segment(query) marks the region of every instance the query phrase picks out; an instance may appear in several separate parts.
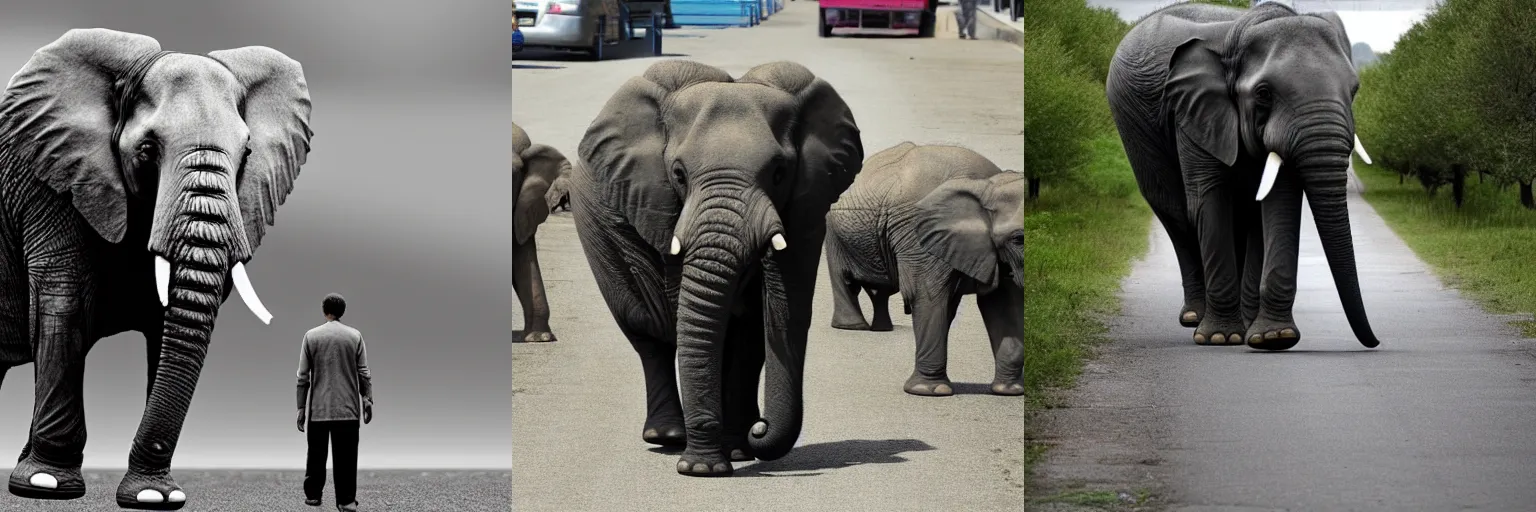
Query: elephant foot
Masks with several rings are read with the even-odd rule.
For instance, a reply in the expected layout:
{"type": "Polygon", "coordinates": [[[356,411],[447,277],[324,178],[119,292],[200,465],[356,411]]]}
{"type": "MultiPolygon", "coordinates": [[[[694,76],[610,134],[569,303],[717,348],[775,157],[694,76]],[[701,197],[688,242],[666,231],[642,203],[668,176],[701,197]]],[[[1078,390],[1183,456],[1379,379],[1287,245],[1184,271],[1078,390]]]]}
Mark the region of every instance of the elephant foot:
{"type": "Polygon", "coordinates": [[[672,447],[680,447],[686,445],[686,430],[680,425],[663,425],[661,426],[647,426],[642,433],[642,439],[647,443],[661,446],[672,447]]]}
{"type": "Polygon", "coordinates": [[[886,318],[887,319],[876,319],[874,323],[870,325],[869,330],[876,332],[888,332],[893,330],[893,325],[890,319],[886,318]]]}
{"type": "Polygon", "coordinates": [[[550,332],[546,330],[542,331],[536,330],[531,330],[529,331],[525,331],[523,341],[528,342],[552,342],[557,341],[556,337],[550,332]]]}
{"type": "Polygon", "coordinates": [[[831,325],[833,328],[843,330],[856,330],[860,331],[871,330],[871,326],[863,319],[861,318],[856,321],[842,321],[834,319],[831,325]]]}
{"type": "Polygon", "coordinates": [[[728,457],[730,461],[735,462],[753,461],[756,460],[744,435],[738,441],[727,444],[728,457]]]}
{"type": "Polygon", "coordinates": [[[734,470],[731,462],[719,457],[709,457],[691,453],[684,453],[677,464],[678,473],[686,476],[705,477],[722,477],[731,476],[734,470]]]}
{"type": "Polygon", "coordinates": [[[1194,328],[1199,327],[1203,319],[1203,304],[1190,302],[1185,305],[1180,314],[1179,319],[1180,325],[1184,327],[1194,328]]]}
{"type": "Polygon", "coordinates": [[[1250,348],[1275,351],[1287,350],[1298,344],[1301,338],[1300,332],[1292,322],[1278,322],[1260,319],[1251,326],[1247,334],[1247,344],[1250,348]]]}
{"type": "Polygon", "coordinates": [[[946,378],[932,379],[915,374],[904,384],[904,391],[909,394],[920,396],[927,396],[940,397],[953,395],[953,390],[950,381],[946,378]]]}
{"type": "Polygon", "coordinates": [[[83,497],[86,491],[79,467],[67,468],[40,463],[33,458],[28,457],[18,462],[9,479],[9,491],[14,495],[25,498],[49,500],[68,500],[83,497]]]}
{"type": "Polygon", "coordinates": [[[991,384],[990,391],[992,394],[1002,396],[1020,396],[1024,394],[1024,387],[1022,382],[1017,380],[1011,381],[995,381],[991,384]]]}
{"type": "Polygon", "coordinates": [[[124,477],[119,486],[116,495],[117,502],[120,508],[143,510],[177,510],[184,507],[187,497],[185,493],[168,474],[156,476],[130,471],[124,477]]]}
{"type": "Polygon", "coordinates": [[[1246,330],[1239,318],[1222,319],[1212,316],[1206,316],[1197,328],[1193,336],[1194,342],[1198,345],[1237,345],[1243,343],[1243,334],[1246,330]]]}

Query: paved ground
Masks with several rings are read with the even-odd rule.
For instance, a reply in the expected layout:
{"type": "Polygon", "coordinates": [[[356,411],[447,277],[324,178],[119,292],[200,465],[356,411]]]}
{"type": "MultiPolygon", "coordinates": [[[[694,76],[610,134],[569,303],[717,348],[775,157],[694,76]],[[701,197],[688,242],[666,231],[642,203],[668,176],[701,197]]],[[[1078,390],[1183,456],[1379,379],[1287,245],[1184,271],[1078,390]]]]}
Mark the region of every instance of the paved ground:
{"type": "MultiPolygon", "coordinates": [[[[596,288],[567,214],[553,215],[537,234],[558,343],[513,345],[513,465],[516,510],[989,510],[1017,510],[1022,500],[1022,402],[984,394],[992,375],[991,355],[974,300],[966,300],[951,339],[950,374],[961,394],[943,399],[908,396],[900,388],[913,366],[911,321],[894,302],[895,332],[855,333],[830,329],[831,295],[824,279],[817,293],[807,371],[805,428],[796,450],[779,461],[737,464],[737,477],[701,480],[675,474],[676,454],[653,451],[638,437],[644,416],[643,383],[638,357],[619,333],[596,288]]],[[[798,60],[835,86],[854,110],[868,155],[903,141],[963,143],[1008,169],[1022,168],[1022,74],[1019,48],[1000,42],[941,39],[816,38],[815,3],[793,2],[761,26],[748,29],[667,31],[666,51],[721,67],[737,75],[757,64],[777,60],[798,60]]],[[[553,61],[513,61],[513,117],[537,142],[549,144],[572,156],[585,128],[615,89],[657,59],[588,63],[569,59],[553,61]]]]}
{"type": "Polygon", "coordinates": [[[1530,510],[1536,501],[1536,486],[1529,485],[1536,466],[1536,363],[1518,332],[1442,285],[1356,193],[1351,195],[1349,206],[1366,307],[1382,346],[1367,351],[1350,334],[1310,218],[1304,219],[1296,317],[1305,339],[1294,350],[1267,354],[1240,347],[1198,347],[1189,340],[1191,330],[1176,325],[1179,284],[1176,259],[1161,227],[1154,227],[1151,252],[1123,283],[1124,310],[1112,327],[1113,344],[1085,373],[1067,408],[1049,412],[1047,430],[1060,443],[1043,469],[1048,492],[1086,483],[1091,489],[1160,490],[1173,510],[1296,510],[1530,510]]]}
{"type": "MultiPolygon", "coordinates": [[[[474,511],[506,511],[510,493],[509,473],[505,471],[476,471],[408,470],[378,471],[365,469],[359,472],[357,499],[363,511],[419,512],[433,510],[474,511]]],[[[321,508],[303,505],[303,470],[176,470],[173,475],[192,497],[182,511],[257,512],[305,512],[335,510],[335,502],[329,479],[321,508]]],[[[57,511],[118,511],[114,496],[122,471],[85,471],[87,495],[79,499],[64,501],[41,501],[24,499],[0,492],[0,510],[8,512],[57,511]]]]}

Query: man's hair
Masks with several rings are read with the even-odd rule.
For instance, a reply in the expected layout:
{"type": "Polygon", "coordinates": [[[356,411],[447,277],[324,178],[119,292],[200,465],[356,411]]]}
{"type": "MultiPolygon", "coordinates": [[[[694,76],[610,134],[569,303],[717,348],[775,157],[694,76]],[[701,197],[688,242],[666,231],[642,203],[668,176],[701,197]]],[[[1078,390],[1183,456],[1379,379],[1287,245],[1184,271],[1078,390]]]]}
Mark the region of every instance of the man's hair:
{"type": "Polygon", "coordinates": [[[331,293],[324,298],[322,306],[324,314],[339,319],[342,317],[346,309],[346,300],[339,294],[331,293]]]}

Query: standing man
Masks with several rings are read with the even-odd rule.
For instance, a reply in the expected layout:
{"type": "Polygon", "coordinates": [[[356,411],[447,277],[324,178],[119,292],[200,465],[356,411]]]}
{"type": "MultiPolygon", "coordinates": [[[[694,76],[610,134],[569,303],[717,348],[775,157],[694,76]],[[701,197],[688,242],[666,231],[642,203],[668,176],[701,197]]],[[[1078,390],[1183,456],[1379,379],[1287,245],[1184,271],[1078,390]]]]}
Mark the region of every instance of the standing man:
{"type": "Polygon", "coordinates": [[[306,332],[302,342],[301,361],[297,373],[298,430],[307,433],[308,447],[304,485],[307,506],[320,506],[324,486],[328,443],[333,446],[335,491],[338,511],[356,512],[356,472],[359,438],[359,418],[363,424],[371,422],[373,401],[371,389],[371,375],[367,365],[365,344],[359,331],[340,322],[346,308],[346,301],[341,295],[332,293],[323,298],[322,310],[327,322],[306,332]]]}

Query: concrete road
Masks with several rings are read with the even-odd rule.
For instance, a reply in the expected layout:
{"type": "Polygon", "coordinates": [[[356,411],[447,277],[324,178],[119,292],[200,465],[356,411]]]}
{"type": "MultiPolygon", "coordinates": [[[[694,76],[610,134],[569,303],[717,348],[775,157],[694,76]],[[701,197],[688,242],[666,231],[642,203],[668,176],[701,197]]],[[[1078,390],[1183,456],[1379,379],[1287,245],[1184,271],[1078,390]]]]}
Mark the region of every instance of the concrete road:
{"type": "MultiPolygon", "coordinates": [[[[640,360],[619,332],[594,283],[568,214],[553,215],[537,235],[557,343],[513,345],[513,507],[519,511],[590,510],[1018,510],[1022,501],[1022,401],[985,394],[994,366],[974,299],[965,300],[951,338],[949,372],[959,395],[943,398],[920,398],[901,391],[914,363],[911,321],[893,300],[896,330],[888,333],[852,332],[830,329],[831,297],[823,267],[808,350],[805,427],[796,449],[778,461],[737,464],[734,478],[695,479],[676,474],[677,454],[653,450],[639,438],[645,411],[640,360]]],[[[1022,169],[1022,55],[1017,47],[1001,42],[953,39],[816,38],[816,3],[790,2],[787,9],[754,29],[667,31],[665,51],[740,74],[755,65],[776,60],[796,60],[830,82],[854,109],[867,155],[909,139],[921,143],[957,143],[975,149],[1006,169],[1022,169]]],[[[549,144],[572,157],[586,126],[621,83],[642,72],[658,58],[590,63],[573,59],[513,62],[513,117],[537,143],[549,144]]]]}
{"type": "Polygon", "coordinates": [[[1530,476],[1536,473],[1536,361],[1508,319],[1489,315],[1451,289],[1444,287],[1354,190],[1349,205],[1364,302],[1382,346],[1365,350],[1350,333],[1310,217],[1305,218],[1295,315],[1304,340],[1290,352],[1266,353],[1239,347],[1199,347],[1190,340],[1192,330],[1177,326],[1180,276],[1172,248],[1160,226],[1153,229],[1150,253],[1123,283],[1123,314],[1112,327],[1113,344],[1085,373],[1067,408],[1047,412],[1047,431],[1059,444],[1044,469],[1045,494],[1085,483],[1090,489],[1159,490],[1170,510],[1302,511],[1307,510],[1531,510],[1536,499],[1530,476]]]}
{"type": "MultiPolygon", "coordinates": [[[[358,473],[357,499],[361,510],[372,512],[414,512],[444,510],[475,512],[505,512],[511,489],[504,483],[511,477],[507,471],[383,470],[362,469],[358,473]]],[[[303,505],[303,470],[173,470],[178,483],[188,490],[190,498],[183,511],[256,512],[302,512],[335,510],[335,499],[329,471],[321,508],[303,505]]],[[[31,500],[0,493],[0,510],[9,512],[80,511],[120,511],[114,496],[123,471],[86,470],[83,475],[87,486],[87,495],[79,499],[63,501],[31,500]]]]}

